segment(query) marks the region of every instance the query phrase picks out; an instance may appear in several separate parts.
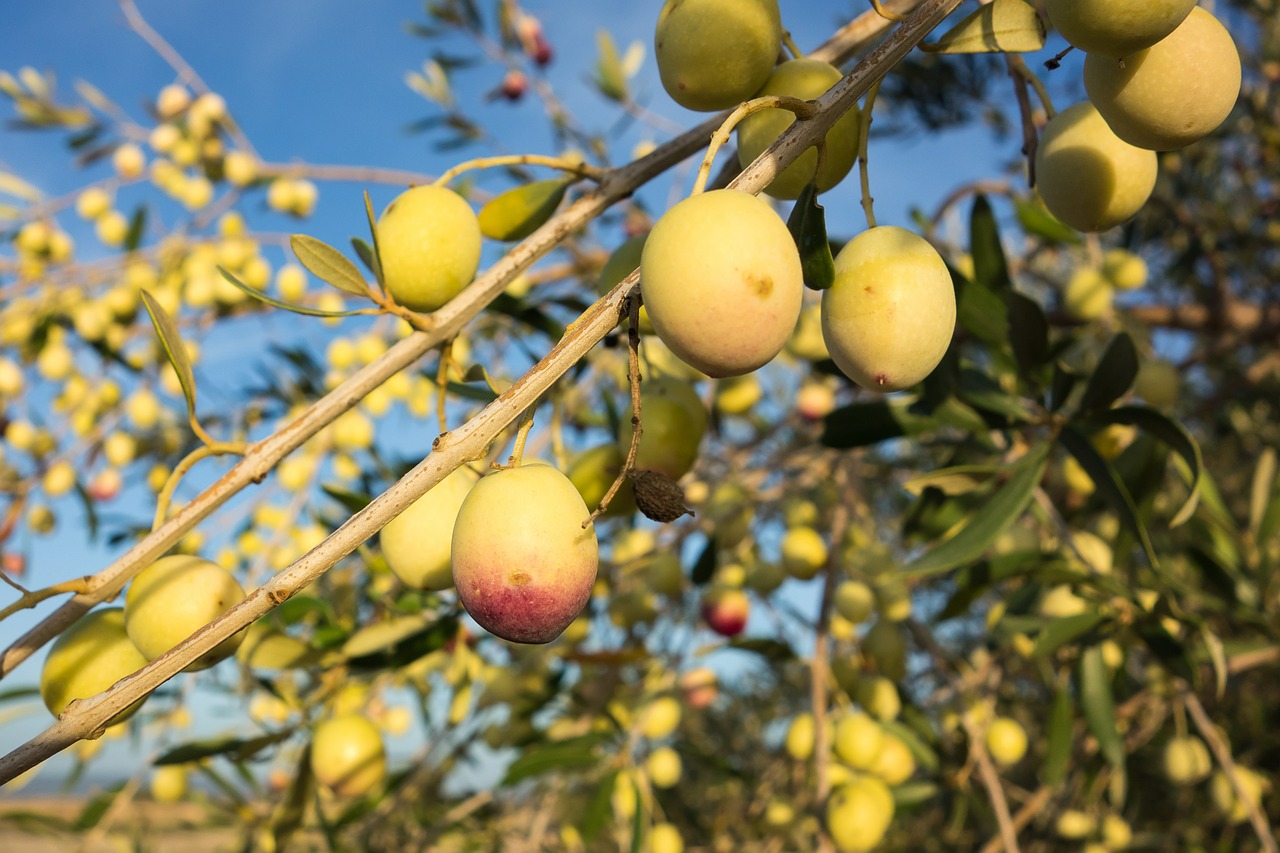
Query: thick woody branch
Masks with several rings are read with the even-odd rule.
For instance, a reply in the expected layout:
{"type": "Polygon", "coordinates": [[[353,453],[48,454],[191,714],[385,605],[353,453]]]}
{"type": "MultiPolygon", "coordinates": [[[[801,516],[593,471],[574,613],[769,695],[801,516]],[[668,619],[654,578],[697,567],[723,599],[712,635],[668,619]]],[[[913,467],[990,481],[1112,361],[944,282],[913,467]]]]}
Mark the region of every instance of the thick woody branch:
{"type": "MultiPolygon", "coordinates": [[[[622,303],[639,281],[635,271],[584,313],[555,348],[509,389],[464,426],[437,437],[432,454],[322,542],[222,616],[102,694],[72,703],[53,725],[0,760],[0,785],[81,739],[99,736],[110,719],[213,648],[310,584],[461,464],[484,455],[492,441],[615,326],[622,303]]],[[[454,334],[502,290],[508,281],[567,235],[650,178],[699,148],[724,117],[716,117],[603,180],[597,192],[583,197],[532,235],[434,316],[434,328],[408,337],[316,404],[295,423],[253,447],[240,464],[121,559],[94,578],[96,593],[78,596],[6,652],[4,673],[33,651],[93,605],[119,590],[131,575],[169,548],[182,534],[238,490],[267,474],[276,462],[384,380],[454,334]],[[55,618],[64,620],[52,631],[55,618]]],[[[795,123],[775,144],[736,178],[732,186],[756,193],[817,140],[863,93],[958,5],[962,0],[925,0],[915,14],[818,102],[821,112],[815,118],[795,123]]]]}

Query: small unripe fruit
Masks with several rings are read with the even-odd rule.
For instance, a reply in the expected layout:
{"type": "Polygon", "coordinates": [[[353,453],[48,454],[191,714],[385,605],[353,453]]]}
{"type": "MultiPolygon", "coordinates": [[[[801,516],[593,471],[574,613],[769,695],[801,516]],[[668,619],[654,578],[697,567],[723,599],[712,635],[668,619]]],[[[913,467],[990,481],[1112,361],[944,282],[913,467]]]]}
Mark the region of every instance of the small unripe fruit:
{"type": "Polygon", "coordinates": [[[1065,810],[1059,816],[1055,824],[1055,831],[1059,838],[1070,840],[1082,840],[1092,834],[1096,826],[1096,822],[1093,817],[1079,810],[1065,810]]]}
{"type": "Polygon", "coordinates": [[[701,667],[686,672],[680,678],[679,683],[687,704],[691,707],[697,709],[703,709],[711,705],[718,696],[718,682],[715,672],[709,668],[701,667]]]}
{"type": "Polygon", "coordinates": [[[908,746],[898,737],[887,731],[882,736],[880,753],[870,770],[889,786],[896,786],[905,782],[914,774],[916,763],[914,756],[908,746]]]}
{"type": "Polygon", "coordinates": [[[156,100],[156,111],[163,118],[171,118],[186,109],[191,102],[191,96],[187,89],[179,84],[170,84],[161,89],[156,100]]]}
{"type": "MultiPolygon", "coordinates": [[[[176,555],[160,559],[138,574],[131,583],[125,599],[125,624],[130,639],[148,659],[155,659],[240,602],[245,596],[243,588],[229,572],[217,564],[194,556],[176,555]]],[[[222,642],[187,667],[190,672],[208,668],[234,653],[243,639],[243,634],[236,634],[222,642]]]]}
{"type": "Polygon", "coordinates": [[[1102,841],[1104,848],[1111,851],[1127,849],[1132,841],[1132,829],[1126,821],[1117,815],[1106,815],[1103,820],[1101,830],[1102,841]]]}
{"type": "Polygon", "coordinates": [[[380,545],[391,570],[406,586],[426,590],[444,590],[453,585],[450,551],[452,535],[459,510],[477,478],[469,468],[463,466],[452,472],[385,526],[380,533],[380,545]]]}
{"type": "Polygon", "coordinates": [[[867,230],[847,243],[835,259],[835,280],[833,286],[822,293],[822,333],[832,358],[843,373],[864,388],[888,392],[911,387],[930,374],[948,349],[955,329],[956,305],[952,276],[937,251],[918,235],[896,226],[881,226],[867,230]]]}
{"type": "Polygon", "coordinates": [[[906,640],[902,629],[896,622],[882,618],[872,626],[863,639],[861,648],[864,656],[874,662],[878,671],[892,679],[902,679],[905,673],[906,651],[906,640]]]}
{"type": "Polygon", "coordinates": [[[679,754],[673,749],[669,747],[661,747],[652,752],[646,762],[645,767],[651,782],[657,789],[668,789],[677,784],[682,774],[682,764],[679,754]]]}
{"type": "Polygon", "coordinates": [[[869,714],[876,719],[885,722],[896,719],[901,711],[901,700],[896,686],[888,677],[876,675],[859,678],[855,693],[856,702],[869,714]]]}
{"type": "Polygon", "coordinates": [[[327,719],[316,726],[312,739],[310,761],[312,770],[317,780],[339,798],[360,797],[371,793],[383,784],[386,774],[386,757],[382,737],[375,725],[363,716],[348,715],[327,719]]]}
{"type": "Polygon", "coordinates": [[[106,191],[98,187],[90,187],[82,192],[78,197],[76,203],[76,210],[78,215],[87,220],[96,220],[111,209],[112,198],[106,191]]]}
{"type": "Polygon", "coordinates": [[[1163,755],[1163,765],[1166,776],[1175,785],[1194,785],[1206,778],[1212,770],[1212,762],[1207,747],[1200,738],[1190,735],[1171,739],[1166,746],[1163,755]]]}
{"type": "Polygon", "coordinates": [[[1123,59],[1158,42],[1174,31],[1196,5],[1196,0],[1046,0],[1045,6],[1053,25],[1068,42],[1079,50],[1115,59],[1123,59]]]}
{"type": "Polygon", "coordinates": [[[785,224],[765,201],[737,189],[709,191],[683,200],[661,217],[649,236],[642,253],[641,284],[643,298],[656,334],[682,361],[717,379],[748,373],[767,363],[782,349],[795,327],[803,299],[803,280],[798,250],[785,224]]]}
{"type": "Polygon", "coordinates": [[[684,853],[684,843],[678,829],[672,823],[655,823],[650,831],[649,840],[649,847],[650,853],[684,853]]]}
{"type": "MultiPolygon", "coordinates": [[[[809,59],[795,59],[783,63],[775,68],[763,87],[754,97],[773,95],[814,101],[843,78],[840,71],[828,63],[809,59]]],[[[856,159],[859,136],[859,110],[855,107],[845,112],[825,135],[825,156],[816,180],[819,192],[831,189],[847,175],[856,159]]],[[[739,164],[745,169],[797,120],[791,111],[779,108],[756,111],[737,126],[739,164]]],[[[811,148],[803,153],[776,177],[764,191],[771,196],[781,199],[796,199],[814,177],[817,166],[817,149],[811,148]]]]}
{"type": "Polygon", "coordinates": [[[1163,360],[1154,359],[1142,362],[1134,383],[1134,393],[1152,407],[1163,410],[1171,410],[1178,401],[1181,382],[1181,374],[1175,366],[1163,360]]]}
{"type": "Polygon", "coordinates": [[[1132,217],[1147,201],[1154,187],[1157,173],[1157,160],[1155,152],[1134,146],[1119,137],[1092,104],[1084,100],[1058,113],[1044,128],[1036,154],[1035,167],[1038,191],[1048,210],[1061,221],[1080,231],[1102,231],[1120,224],[1132,217]]]}
{"type": "MultiPolygon", "coordinates": [[[[597,289],[600,295],[605,295],[621,281],[640,266],[643,248],[649,235],[645,233],[628,239],[614,250],[601,269],[597,281],[597,289]]],[[[641,334],[653,334],[654,330],[646,307],[642,304],[639,310],[638,329],[641,334]]],[[[620,325],[625,327],[626,319],[620,320],[620,325]]]]}
{"type": "MultiPolygon", "coordinates": [[[[594,511],[612,486],[625,460],[624,452],[615,441],[584,450],[570,464],[567,475],[589,508],[594,511]]],[[[605,514],[607,518],[629,515],[636,510],[635,492],[629,480],[625,479],[611,500],[605,514]]]]}
{"type": "Polygon", "coordinates": [[[1018,763],[1026,754],[1028,743],[1026,732],[1017,721],[1007,717],[998,717],[992,721],[987,730],[985,741],[988,752],[997,764],[1007,767],[1018,763]]]}
{"type": "Polygon", "coordinates": [[[750,614],[750,601],[745,592],[740,589],[720,586],[712,588],[705,594],[702,605],[702,614],[711,629],[722,636],[731,637],[738,635],[745,629],[750,614]]]}
{"type": "Polygon", "coordinates": [[[811,713],[800,713],[792,720],[785,735],[784,746],[789,756],[796,761],[805,761],[813,755],[815,740],[815,720],[811,713]]]}
{"type": "MultiPolygon", "coordinates": [[[[679,479],[693,467],[707,422],[706,410],[694,387],[687,381],[664,378],[643,381],[642,386],[642,429],[635,462],[636,469],[657,471],[674,480],[679,479]]],[[[629,417],[624,417],[619,437],[619,447],[624,459],[630,448],[633,428],[629,417]]]]}
{"type": "Polygon", "coordinates": [[[1076,270],[1069,279],[1062,293],[1063,307],[1070,316],[1077,320],[1088,321],[1100,319],[1111,312],[1114,294],[1114,288],[1099,270],[1089,267],[1083,267],[1076,270]]]}
{"type": "Polygon", "coordinates": [[[150,792],[153,799],[158,802],[167,803],[177,802],[186,795],[188,784],[187,772],[186,768],[180,765],[167,765],[155,768],[150,783],[150,792]]]}
{"type": "Polygon", "coordinates": [[[659,14],[655,35],[655,53],[662,84],[674,101],[690,109],[704,111],[721,110],[751,98],[767,80],[778,57],[781,41],[781,23],[777,0],[667,0],[659,14]]]}
{"type": "MultiPolygon", "coordinates": [[[[41,671],[40,690],[43,701],[51,713],[57,716],[74,700],[96,695],[111,687],[117,681],[145,666],[148,660],[134,645],[126,634],[124,613],[121,608],[106,608],[89,613],[74,623],[54,641],[41,671]]],[[[139,700],[111,720],[112,724],[124,721],[140,707],[143,700],[139,700]]]]}
{"type": "Polygon", "coordinates": [[[473,280],[479,263],[482,240],[478,219],[471,207],[461,196],[447,188],[427,185],[407,190],[390,203],[378,221],[377,231],[383,275],[388,290],[398,303],[415,311],[429,312],[439,309],[473,280]]]}
{"type": "Polygon", "coordinates": [[[116,148],[112,158],[113,166],[120,177],[127,180],[139,177],[145,169],[145,157],[141,149],[133,143],[126,143],[116,148]]]}
{"type": "Polygon", "coordinates": [[[1222,769],[1214,771],[1210,781],[1210,796],[1217,809],[1226,816],[1230,823],[1242,823],[1249,818],[1250,804],[1256,808],[1260,806],[1263,797],[1270,789],[1272,784],[1269,778],[1249,768],[1237,763],[1235,767],[1235,776],[1243,789],[1247,802],[1238,799],[1233,785],[1222,769]]]}
{"type": "Polygon", "coordinates": [[[873,777],[863,776],[842,785],[834,790],[827,804],[826,813],[827,828],[837,848],[843,853],[867,853],[879,845],[893,820],[895,806],[892,794],[883,782],[873,777]]]}
{"type": "Polygon", "coordinates": [[[784,535],[781,545],[782,564],[786,572],[797,579],[806,580],[813,578],[828,561],[828,549],[825,541],[817,531],[810,527],[803,526],[789,529],[784,535]]]}
{"type": "Polygon", "coordinates": [[[462,604],[480,626],[502,638],[519,643],[547,643],[559,636],[584,608],[591,595],[598,567],[598,547],[594,525],[582,526],[591,513],[568,478],[546,464],[534,463],[492,472],[475,484],[459,509],[451,544],[453,578],[462,604]]]}
{"type": "Polygon", "coordinates": [[[865,714],[855,713],[841,719],[835,726],[833,744],[836,755],[846,764],[854,769],[868,770],[874,766],[879,757],[883,742],[883,731],[879,723],[865,714]]]}
{"type": "Polygon", "coordinates": [[[1084,68],[1085,87],[1090,100],[1118,138],[1140,148],[1160,151],[1184,148],[1216,129],[1229,115],[1240,93],[1242,74],[1239,53],[1228,30],[1207,10],[1198,7],[1168,36],[1151,47],[1118,61],[1101,55],[1088,55],[1084,68]]]}
{"type": "Polygon", "coordinates": [[[681,710],[679,702],[675,698],[668,696],[664,696],[656,699],[643,709],[639,716],[639,724],[641,733],[650,740],[660,740],[669,736],[675,731],[679,724],[681,716],[681,710]]]}
{"type": "Polygon", "coordinates": [[[1113,249],[1106,252],[1103,260],[1102,273],[1115,288],[1128,290],[1142,288],[1148,281],[1148,269],[1146,261],[1140,256],[1123,249],[1113,249]]]}

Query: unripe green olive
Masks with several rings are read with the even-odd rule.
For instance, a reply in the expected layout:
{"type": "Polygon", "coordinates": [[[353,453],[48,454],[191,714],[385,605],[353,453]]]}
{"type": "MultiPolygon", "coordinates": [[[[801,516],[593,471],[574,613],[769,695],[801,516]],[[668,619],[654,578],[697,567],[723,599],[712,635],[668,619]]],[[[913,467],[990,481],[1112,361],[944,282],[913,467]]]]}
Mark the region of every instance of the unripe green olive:
{"type": "Polygon", "coordinates": [[[452,472],[385,526],[380,533],[381,548],[391,570],[406,586],[426,590],[444,590],[453,585],[450,557],[450,543],[458,511],[478,477],[465,465],[452,472]]]}
{"type": "Polygon", "coordinates": [[[386,756],[381,734],[373,723],[360,715],[346,715],[327,719],[316,726],[312,739],[310,761],[312,770],[317,780],[338,797],[364,797],[382,785],[386,775],[386,756]]]}
{"type": "Polygon", "coordinates": [[[1046,0],[1045,6],[1053,25],[1071,45],[1090,54],[1120,59],[1151,46],[1167,36],[1182,22],[1196,5],[1197,0],[1046,0]]]}
{"type": "Polygon", "coordinates": [[[841,785],[833,791],[826,808],[826,819],[828,830],[837,848],[843,853],[867,853],[879,845],[893,820],[895,808],[893,796],[883,781],[871,776],[861,776],[841,785]]]}
{"type": "Polygon", "coordinates": [[[1119,139],[1141,148],[1162,151],[1188,146],[1219,127],[1233,108],[1240,93],[1242,74],[1240,56],[1229,32],[1212,14],[1198,6],[1170,35],[1150,47],[1120,61],[1100,55],[1088,55],[1084,68],[1084,82],[1089,98],[1119,139]]]}
{"type": "Polygon", "coordinates": [[[452,539],[452,569],[461,603],[480,626],[501,638],[520,643],[546,643],[556,639],[584,608],[591,595],[598,566],[598,548],[594,525],[582,526],[591,514],[573,484],[560,471],[539,462],[491,472],[474,485],[458,512],[452,539]]]}
{"type": "MultiPolygon", "coordinates": [[[[148,659],[157,658],[240,602],[245,596],[243,588],[225,568],[211,561],[188,555],[173,555],[158,560],[135,577],[125,597],[124,618],[129,638],[148,659]]],[[[204,669],[235,653],[245,634],[239,633],[226,639],[187,667],[189,672],[204,669]]]]}
{"type": "Polygon", "coordinates": [[[478,219],[471,207],[460,195],[444,187],[425,185],[407,190],[392,201],[384,211],[377,224],[379,257],[387,290],[398,303],[415,311],[426,312],[437,310],[460,292],[474,278],[480,259],[482,240],[478,219]]]}
{"type": "MultiPolygon", "coordinates": [[[[756,97],[771,95],[794,97],[803,100],[816,100],[843,77],[838,69],[828,63],[809,59],[795,59],[777,66],[756,97]]],[[[835,186],[847,175],[856,159],[859,139],[859,110],[855,107],[845,112],[825,135],[825,152],[822,167],[817,176],[818,191],[826,191],[835,186]]],[[[745,168],[797,120],[790,110],[775,108],[752,113],[737,126],[739,164],[745,168]]],[[[779,199],[796,199],[814,177],[817,166],[817,148],[811,148],[803,153],[776,177],[764,191],[779,199]]]]}
{"type": "Polygon", "coordinates": [[[1157,159],[1154,152],[1134,146],[1118,137],[1095,107],[1085,100],[1060,112],[1044,127],[1035,158],[1037,189],[1048,210],[1061,221],[1080,231],[1102,231],[1120,224],[1132,217],[1146,202],[1154,188],[1157,172],[1157,159]]]}
{"type": "Polygon", "coordinates": [[[998,717],[991,722],[987,730],[985,741],[987,749],[994,761],[1001,766],[1010,766],[1019,762],[1026,754],[1028,743],[1026,732],[1017,721],[1007,717],[998,717]]]}
{"type": "Polygon", "coordinates": [[[641,256],[641,289],[655,333],[682,360],[712,377],[721,378],[749,373],[771,360],[789,339],[799,316],[804,290],[798,249],[784,222],[764,200],[733,188],[706,192],[681,201],[661,217],[650,234],[641,256]]]}
{"type": "MultiPolygon", "coordinates": [[[[134,645],[126,634],[124,612],[122,608],[107,608],[94,611],[82,617],[62,633],[52,645],[41,672],[40,693],[48,710],[57,717],[73,700],[93,696],[109,688],[117,681],[145,666],[149,660],[134,645]]],[[[140,700],[112,719],[112,724],[122,722],[134,713],[142,704],[140,700]]]]}
{"type": "MultiPolygon", "coordinates": [[[[693,386],[688,381],[666,378],[642,381],[642,429],[634,467],[640,470],[655,470],[674,480],[679,479],[693,467],[707,423],[706,409],[693,386]]],[[[619,447],[624,459],[629,451],[632,437],[631,419],[624,417],[620,428],[619,447]]]]}
{"type": "Polygon", "coordinates": [[[667,0],[660,11],[655,32],[655,55],[662,84],[674,101],[692,110],[713,111],[728,108],[752,97],[766,81],[777,60],[781,44],[781,21],[777,0],[667,0]]]}
{"type": "Polygon", "coordinates": [[[835,259],[835,280],[833,286],[822,293],[822,332],[832,358],[846,375],[864,388],[888,392],[911,387],[928,376],[946,353],[954,332],[956,313],[955,295],[951,275],[937,251],[918,235],[896,226],[881,226],[867,230],[847,243],[835,259]]]}

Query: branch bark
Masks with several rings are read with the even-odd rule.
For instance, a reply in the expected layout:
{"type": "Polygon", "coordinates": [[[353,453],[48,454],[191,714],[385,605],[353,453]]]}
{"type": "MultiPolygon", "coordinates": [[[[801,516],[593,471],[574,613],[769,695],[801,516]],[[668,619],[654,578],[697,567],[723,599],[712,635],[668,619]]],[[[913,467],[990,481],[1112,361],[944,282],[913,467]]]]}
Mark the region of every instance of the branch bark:
{"type": "MultiPolygon", "coordinates": [[[[0,785],[80,740],[100,736],[109,720],[227,638],[240,631],[314,581],[461,464],[482,457],[493,440],[616,325],[621,306],[639,280],[635,271],[587,310],[546,357],[463,427],[436,437],[432,452],[405,476],[344,523],[325,540],[213,622],[103,693],[72,703],[52,726],[0,759],[0,785]]],[[[434,316],[432,331],[412,334],[317,403],[286,429],[255,445],[237,467],[93,580],[95,592],[77,596],[7,651],[0,672],[6,672],[99,601],[119,591],[125,582],[237,491],[267,475],[276,462],[335,417],[355,405],[364,394],[456,332],[504,289],[507,282],[567,235],[650,178],[699,148],[724,118],[721,114],[604,179],[596,193],[583,197],[528,238],[434,316]]],[[[812,119],[797,122],[731,183],[732,187],[756,193],[814,142],[881,77],[960,4],[961,0],[925,0],[911,17],[817,102],[819,113],[812,119]]]]}

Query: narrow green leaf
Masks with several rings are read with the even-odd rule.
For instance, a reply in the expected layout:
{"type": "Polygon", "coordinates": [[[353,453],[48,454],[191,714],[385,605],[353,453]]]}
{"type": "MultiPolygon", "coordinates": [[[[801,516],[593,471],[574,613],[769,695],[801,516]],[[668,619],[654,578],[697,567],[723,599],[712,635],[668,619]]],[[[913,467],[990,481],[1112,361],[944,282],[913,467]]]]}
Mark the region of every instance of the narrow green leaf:
{"type": "Polygon", "coordinates": [[[309,316],[332,317],[344,317],[363,313],[364,309],[337,311],[327,311],[306,306],[289,303],[276,299],[255,288],[251,287],[240,280],[230,272],[219,266],[218,270],[230,283],[259,301],[269,305],[296,313],[309,316]]]}
{"type": "Polygon", "coordinates": [[[598,55],[595,82],[599,90],[606,98],[621,103],[628,101],[628,91],[627,80],[615,42],[608,32],[602,29],[597,31],[597,39],[598,55]]]}
{"type": "Polygon", "coordinates": [[[505,786],[512,785],[524,779],[545,773],[593,767],[599,764],[600,756],[597,747],[610,738],[605,733],[594,733],[560,741],[552,741],[529,747],[524,754],[513,761],[501,783],[505,786]]]}
{"type": "Polygon", "coordinates": [[[921,43],[920,48],[931,53],[959,54],[1004,52],[1008,53],[1035,52],[1043,49],[1046,38],[1046,28],[1035,8],[1025,0],[994,0],[989,4],[982,6],[963,19],[934,43],[921,43]]]}
{"type": "Polygon", "coordinates": [[[1047,211],[1042,204],[1026,198],[1019,198],[1014,200],[1015,213],[1025,232],[1030,235],[1035,236],[1052,243],[1062,243],[1077,245],[1082,242],[1081,235],[1074,229],[1059,220],[1047,211]]]}
{"type": "Polygon", "coordinates": [[[630,853],[642,853],[645,834],[644,829],[647,815],[644,798],[637,781],[633,776],[631,783],[634,793],[636,806],[634,810],[632,825],[632,835],[630,849],[630,853]]]}
{"type": "Polygon", "coordinates": [[[549,220],[560,204],[572,179],[557,178],[529,183],[504,192],[484,205],[478,216],[481,231],[487,238],[503,241],[516,241],[526,238],[549,220]]]}
{"type": "Polygon", "coordinates": [[[130,224],[123,242],[122,247],[126,253],[134,251],[140,246],[145,229],[147,213],[145,208],[139,205],[135,210],[130,220],[130,224]]]}
{"type": "Polygon", "coordinates": [[[1127,530],[1137,538],[1152,568],[1159,571],[1159,562],[1145,525],[1138,514],[1137,508],[1129,491],[1110,462],[1099,453],[1090,440],[1069,425],[1059,434],[1059,441],[1077,461],[1093,481],[1099,493],[1118,514],[1120,520],[1127,530]]]}
{"type": "Polygon", "coordinates": [[[1137,374],[1139,366],[1138,356],[1131,337],[1124,331],[1112,338],[1087,383],[1079,404],[1080,412],[1089,412],[1107,408],[1130,389],[1137,374]]]}
{"type": "Polygon", "coordinates": [[[994,541],[996,537],[1019,517],[1028,505],[1042,477],[1047,464],[1049,444],[1028,453],[1008,468],[1009,478],[972,517],[966,526],[950,539],[935,547],[907,566],[904,573],[909,577],[922,577],[942,573],[977,559],[994,541]]]}
{"type": "Polygon", "coordinates": [[[597,784],[583,816],[580,826],[581,834],[586,842],[591,843],[609,823],[612,815],[611,801],[613,788],[619,771],[615,770],[605,774],[597,784]]]}
{"type": "Polygon", "coordinates": [[[238,738],[218,738],[193,741],[171,748],[153,762],[155,766],[188,763],[214,756],[226,756],[238,760],[248,760],[263,750],[287,739],[292,735],[292,729],[284,729],[277,732],[246,739],[238,738]]]}
{"type": "Polygon", "coordinates": [[[1189,470],[1189,497],[1170,522],[1170,527],[1177,527],[1189,519],[1194,512],[1201,491],[1203,467],[1200,449],[1195,439],[1182,424],[1155,410],[1144,406],[1122,406],[1089,416],[1089,422],[1104,424],[1131,424],[1164,444],[1181,457],[1189,470]]]}
{"type": "Polygon", "coordinates": [[[1051,412],[1058,412],[1066,402],[1078,381],[1076,374],[1062,362],[1058,360],[1054,366],[1054,371],[1048,395],[1047,406],[1051,412]]]}
{"type": "Polygon", "coordinates": [[[370,230],[372,251],[372,261],[371,268],[379,285],[385,290],[385,284],[381,265],[380,246],[377,231],[377,222],[369,194],[367,190],[363,193],[364,206],[370,230]]]}
{"type": "Polygon", "coordinates": [[[1277,462],[1275,450],[1267,446],[1260,455],[1255,469],[1250,491],[1249,530],[1256,540],[1271,501],[1276,480],[1277,462]]]}
{"type": "Polygon", "coordinates": [[[1049,328],[1046,315],[1038,302],[1016,291],[1009,290],[1005,297],[1010,329],[1010,342],[1020,369],[1024,376],[1029,376],[1046,362],[1049,351],[1049,328]]]}
{"type": "Polygon", "coordinates": [[[984,465],[961,465],[947,468],[909,478],[903,485],[904,489],[915,496],[921,494],[925,488],[931,487],[936,488],[948,495],[966,494],[987,485],[1000,470],[998,466],[984,465]]]}
{"type": "Polygon", "coordinates": [[[1214,670],[1215,678],[1216,698],[1221,699],[1224,693],[1228,676],[1228,663],[1223,642],[1207,625],[1202,624],[1199,629],[1214,670]]]}
{"type": "Polygon", "coordinates": [[[1116,726],[1115,709],[1109,673],[1105,664],[1100,646],[1092,646],[1085,650],[1081,657],[1079,669],[1079,687],[1082,710],[1090,731],[1098,741],[1100,753],[1115,767],[1123,766],[1125,757],[1123,740],[1116,726]]]}
{"type": "Polygon", "coordinates": [[[1047,751],[1046,758],[1041,770],[1041,780],[1046,786],[1057,786],[1065,777],[1072,751],[1072,732],[1074,720],[1074,710],[1070,690],[1064,686],[1057,690],[1047,729],[1047,751]]]}
{"type": "Polygon", "coordinates": [[[920,735],[914,728],[899,720],[891,720],[882,723],[882,728],[891,733],[905,744],[916,760],[918,765],[930,773],[936,772],[940,765],[940,760],[936,752],[920,735]]]}
{"type": "Polygon", "coordinates": [[[995,348],[1003,349],[1008,341],[1008,320],[1007,311],[1002,297],[980,282],[967,280],[957,274],[952,274],[958,288],[957,299],[957,324],[967,330],[977,338],[995,348]]]}
{"type": "Polygon", "coordinates": [[[1103,613],[1093,613],[1084,613],[1054,619],[1048,623],[1038,636],[1033,651],[1034,656],[1047,656],[1064,645],[1093,630],[1107,618],[1103,613]]]}
{"type": "Polygon", "coordinates": [[[302,824],[308,804],[315,794],[315,778],[311,769],[310,752],[311,748],[309,743],[298,759],[294,773],[284,797],[273,811],[270,821],[270,829],[278,850],[287,850],[292,837],[302,824]]]}
{"type": "Polygon", "coordinates": [[[290,236],[290,245],[299,262],[317,277],[338,289],[356,296],[369,298],[368,286],[358,268],[337,249],[315,238],[300,233],[290,236]]]}
{"type": "Polygon", "coordinates": [[[141,296],[145,307],[151,319],[166,355],[176,374],[182,389],[186,401],[189,417],[195,418],[196,392],[195,380],[189,358],[176,325],[160,305],[148,291],[142,289],[141,296]]]}
{"type": "Polygon", "coordinates": [[[796,200],[787,224],[800,254],[804,284],[811,289],[820,291],[830,288],[834,282],[835,270],[825,219],[824,209],[817,201],[818,190],[815,182],[809,182],[796,200]]]}
{"type": "Polygon", "coordinates": [[[398,617],[364,626],[358,630],[347,639],[342,648],[342,655],[351,658],[362,657],[391,648],[403,641],[427,629],[435,621],[433,616],[419,614],[398,617]]]}
{"type": "Polygon", "coordinates": [[[975,281],[997,294],[1004,293],[1011,285],[1006,259],[994,213],[986,196],[982,194],[976,194],[971,211],[970,224],[970,250],[973,261],[975,281]]]}
{"type": "Polygon", "coordinates": [[[691,581],[696,586],[702,586],[709,582],[716,570],[718,550],[716,541],[714,536],[710,536],[694,564],[691,574],[691,581]]]}
{"type": "Polygon", "coordinates": [[[94,828],[101,820],[125,786],[121,783],[113,785],[89,800],[79,814],[74,824],[74,830],[81,832],[94,828]]]}
{"type": "Polygon", "coordinates": [[[937,425],[934,419],[913,414],[909,411],[910,401],[899,398],[856,403],[837,409],[826,416],[821,441],[824,446],[837,449],[845,449],[867,446],[891,439],[920,433],[937,425]]]}
{"type": "Polygon", "coordinates": [[[321,488],[325,493],[338,502],[348,511],[353,514],[362,511],[372,500],[372,496],[356,492],[331,484],[322,484],[321,488]]]}
{"type": "Polygon", "coordinates": [[[926,803],[937,802],[940,789],[936,783],[927,781],[918,780],[906,782],[891,789],[894,803],[896,809],[905,809],[926,803]]]}

